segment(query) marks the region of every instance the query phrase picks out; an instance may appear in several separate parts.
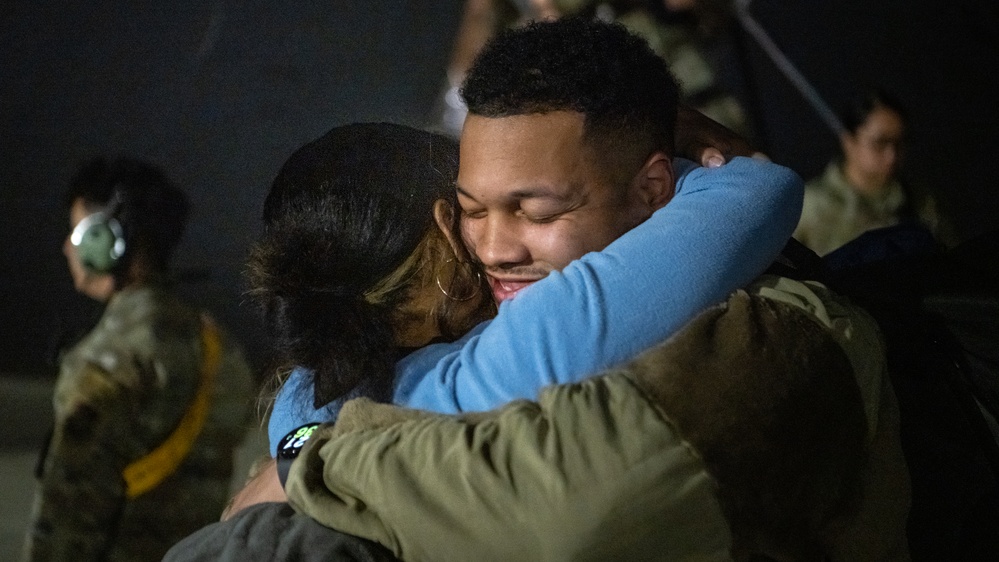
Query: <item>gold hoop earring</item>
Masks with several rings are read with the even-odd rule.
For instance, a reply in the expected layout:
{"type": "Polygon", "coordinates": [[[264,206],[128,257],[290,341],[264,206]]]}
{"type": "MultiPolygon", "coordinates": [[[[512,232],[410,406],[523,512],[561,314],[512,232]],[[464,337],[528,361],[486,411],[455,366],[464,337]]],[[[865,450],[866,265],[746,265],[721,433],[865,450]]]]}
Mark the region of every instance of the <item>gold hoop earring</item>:
{"type": "MultiPolygon", "coordinates": [[[[444,287],[440,279],[439,272],[435,277],[437,285],[442,294],[448,299],[457,302],[464,302],[476,297],[480,293],[481,277],[481,272],[475,271],[476,281],[473,291],[468,296],[457,297],[450,294],[444,287]]],[[[444,261],[445,264],[453,262],[467,266],[466,262],[458,262],[453,258],[449,258],[444,261]]],[[[457,264],[452,273],[451,285],[453,285],[457,272],[457,264]]]]}

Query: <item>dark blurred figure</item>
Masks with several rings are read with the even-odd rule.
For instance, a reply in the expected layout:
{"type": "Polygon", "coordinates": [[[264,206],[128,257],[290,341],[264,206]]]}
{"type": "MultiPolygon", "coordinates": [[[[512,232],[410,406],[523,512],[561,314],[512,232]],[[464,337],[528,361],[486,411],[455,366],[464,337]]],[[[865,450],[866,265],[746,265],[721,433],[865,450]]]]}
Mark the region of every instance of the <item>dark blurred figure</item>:
{"type": "Polygon", "coordinates": [[[898,101],[885,92],[875,91],[863,95],[850,103],[840,116],[845,129],[840,138],[842,154],[829,163],[823,175],[807,183],[801,218],[793,236],[820,255],[826,255],[866,232],[906,223],[908,228],[892,230],[888,243],[893,250],[904,253],[930,251],[934,249],[935,240],[950,245],[953,237],[941,217],[934,199],[927,193],[921,193],[901,181],[898,174],[903,155],[906,124],[906,112],[898,101]]]}
{"type": "Polygon", "coordinates": [[[171,292],[168,281],[169,260],[183,233],[189,206],[185,193],[174,187],[160,170],[140,161],[124,158],[109,162],[98,158],[83,165],[72,180],[66,195],[71,231],[62,247],[77,291],[107,305],[97,326],[62,357],[54,395],[55,428],[38,466],[39,483],[24,552],[26,560],[160,560],[171,544],[218,518],[226,502],[233,469],[233,453],[243,437],[252,408],[253,380],[240,348],[207,315],[184,304],[171,292]]]}
{"type": "Polygon", "coordinates": [[[554,19],[565,16],[578,16],[616,22],[647,41],[654,52],[665,60],[680,85],[681,101],[746,138],[752,138],[746,113],[741,103],[720,77],[724,64],[727,26],[731,21],[731,0],[466,0],[461,24],[455,40],[440,112],[439,129],[454,136],[459,134],[467,111],[458,90],[472,61],[486,42],[502,28],[521,25],[532,20],[554,19]]]}

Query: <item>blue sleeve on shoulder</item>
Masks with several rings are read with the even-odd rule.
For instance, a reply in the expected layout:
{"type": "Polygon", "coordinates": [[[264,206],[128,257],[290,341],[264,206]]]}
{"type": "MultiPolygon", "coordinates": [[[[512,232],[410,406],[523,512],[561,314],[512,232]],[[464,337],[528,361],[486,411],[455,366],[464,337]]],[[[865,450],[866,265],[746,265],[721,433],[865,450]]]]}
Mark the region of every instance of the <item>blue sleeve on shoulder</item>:
{"type": "Polygon", "coordinates": [[[590,253],[503,303],[495,320],[450,352],[422,362],[419,350],[398,365],[395,400],[398,404],[448,413],[490,409],[517,398],[534,398],[543,386],[577,381],[626,360],[668,337],[699,312],[723,300],[732,291],[750,282],[767,268],[786,243],[797,222],[801,207],[802,181],[793,171],[779,165],[738,157],[721,168],[701,168],[688,161],[676,160],[676,169],[682,172],[674,199],[652,217],[599,252],[590,253]]]}

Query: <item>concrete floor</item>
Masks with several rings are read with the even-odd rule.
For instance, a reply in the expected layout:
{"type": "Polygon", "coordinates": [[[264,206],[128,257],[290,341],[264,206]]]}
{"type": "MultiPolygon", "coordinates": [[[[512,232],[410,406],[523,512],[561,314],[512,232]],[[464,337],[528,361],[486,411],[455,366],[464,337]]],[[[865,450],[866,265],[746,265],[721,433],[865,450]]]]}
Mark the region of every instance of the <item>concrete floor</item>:
{"type": "MultiPolygon", "coordinates": [[[[35,486],[33,474],[40,446],[51,424],[51,404],[52,380],[41,377],[34,377],[0,374],[0,412],[0,496],[0,562],[15,562],[19,558],[35,486]]],[[[266,452],[266,436],[254,426],[247,430],[247,437],[237,453],[237,471],[233,487],[241,485],[252,461],[266,452]]]]}

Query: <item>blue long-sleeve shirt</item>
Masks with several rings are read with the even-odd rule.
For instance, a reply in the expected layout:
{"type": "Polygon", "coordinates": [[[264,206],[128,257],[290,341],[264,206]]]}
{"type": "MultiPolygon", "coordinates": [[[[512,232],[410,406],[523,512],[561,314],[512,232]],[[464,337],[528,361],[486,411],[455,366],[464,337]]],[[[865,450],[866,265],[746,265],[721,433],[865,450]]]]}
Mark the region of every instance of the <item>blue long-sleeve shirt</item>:
{"type": "MultiPolygon", "coordinates": [[[[720,168],[702,168],[689,161],[677,159],[677,194],[670,203],[599,252],[592,252],[520,292],[516,298],[503,302],[495,319],[482,323],[456,342],[436,344],[419,349],[397,363],[393,403],[445,413],[487,410],[518,398],[534,398],[544,386],[577,381],[630,358],[667,338],[702,310],[718,302],[765,270],[784,246],[797,223],[802,201],[802,181],[794,172],[782,166],[746,158],[737,158],[720,168]]],[[[312,409],[312,379],[308,372],[298,368],[281,388],[268,426],[272,455],[282,436],[304,423],[334,420],[343,401],[362,393],[358,391],[318,409],[312,409]]]]}

